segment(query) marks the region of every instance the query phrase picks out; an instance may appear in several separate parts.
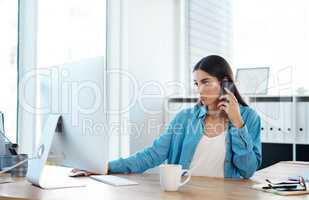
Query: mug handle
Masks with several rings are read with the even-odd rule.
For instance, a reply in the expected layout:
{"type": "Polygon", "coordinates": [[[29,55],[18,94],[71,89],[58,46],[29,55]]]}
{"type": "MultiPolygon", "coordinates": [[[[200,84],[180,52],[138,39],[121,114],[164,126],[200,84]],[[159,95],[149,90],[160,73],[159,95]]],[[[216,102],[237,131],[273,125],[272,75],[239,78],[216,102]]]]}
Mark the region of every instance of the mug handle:
{"type": "Polygon", "coordinates": [[[179,186],[180,187],[186,184],[190,181],[191,177],[191,174],[189,170],[182,170],[182,174],[187,173],[188,175],[188,176],[185,181],[181,182],[179,186]]]}

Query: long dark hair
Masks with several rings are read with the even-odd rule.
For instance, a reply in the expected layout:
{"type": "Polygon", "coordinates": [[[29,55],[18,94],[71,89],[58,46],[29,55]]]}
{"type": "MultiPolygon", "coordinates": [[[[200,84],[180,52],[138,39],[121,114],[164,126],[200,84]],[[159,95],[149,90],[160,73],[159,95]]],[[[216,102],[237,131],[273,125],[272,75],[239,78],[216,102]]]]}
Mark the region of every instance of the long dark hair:
{"type": "Polygon", "coordinates": [[[199,70],[201,70],[217,78],[220,82],[225,78],[227,78],[229,82],[233,82],[233,88],[232,92],[233,92],[239,104],[243,105],[244,106],[248,106],[241,96],[235,84],[232,70],[228,62],[223,58],[217,55],[209,55],[209,56],[202,58],[194,67],[193,72],[199,70]]]}

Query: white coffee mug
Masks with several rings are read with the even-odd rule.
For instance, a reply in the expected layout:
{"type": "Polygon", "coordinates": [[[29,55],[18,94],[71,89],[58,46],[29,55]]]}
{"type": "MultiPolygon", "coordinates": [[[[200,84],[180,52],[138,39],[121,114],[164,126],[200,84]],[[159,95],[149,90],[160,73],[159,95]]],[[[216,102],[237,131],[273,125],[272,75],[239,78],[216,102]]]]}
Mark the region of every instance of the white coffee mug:
{"type": "Polygon", "coordinates": [[[190,181],[191,175],[189,171],[187,170],[182,170],[182,166],[181,165],[169,164],[164,164],[159,167],[160,169],[160,184],[162,189],[166,191],[177,191],[179,187],[180,187],[184,185],[190,181]],[[181,175],[187,172],[188,176],[185,181],[181,182],[181,175]]]}

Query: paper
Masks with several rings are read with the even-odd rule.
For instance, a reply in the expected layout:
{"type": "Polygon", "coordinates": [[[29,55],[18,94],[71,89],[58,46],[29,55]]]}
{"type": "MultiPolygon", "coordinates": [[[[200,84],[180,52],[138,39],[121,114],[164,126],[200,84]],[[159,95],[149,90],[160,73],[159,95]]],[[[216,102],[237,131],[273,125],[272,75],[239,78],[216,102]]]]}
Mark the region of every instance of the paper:
{"type": "MultiPolygon", "coordinates": [[[[257,190],[261,191],[275,194],[285,196],[291,196],[296,195],[309,194],[309,190],[308,189],[305,191],[278,191],[274,189],[263,189],[263,187],[267,187],[269,185],[264,183],[265,184],[256,184],[251,186],[251,188],[257,190]]],[[[308,186],[308,183],[307,184],[308,186]]]]}

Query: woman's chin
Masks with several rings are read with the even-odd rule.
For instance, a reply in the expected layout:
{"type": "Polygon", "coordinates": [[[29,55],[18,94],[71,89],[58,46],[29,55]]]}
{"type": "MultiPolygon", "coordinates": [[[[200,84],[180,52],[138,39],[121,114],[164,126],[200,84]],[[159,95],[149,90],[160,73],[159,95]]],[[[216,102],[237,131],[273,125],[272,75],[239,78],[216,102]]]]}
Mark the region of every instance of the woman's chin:
{"type": "Polygon", "coordinates": [[[215,103],[216,103],[216,99],[212,99],[206,98],[202,100],[202,101],[205,106],[212,105],[215,103]]]}

